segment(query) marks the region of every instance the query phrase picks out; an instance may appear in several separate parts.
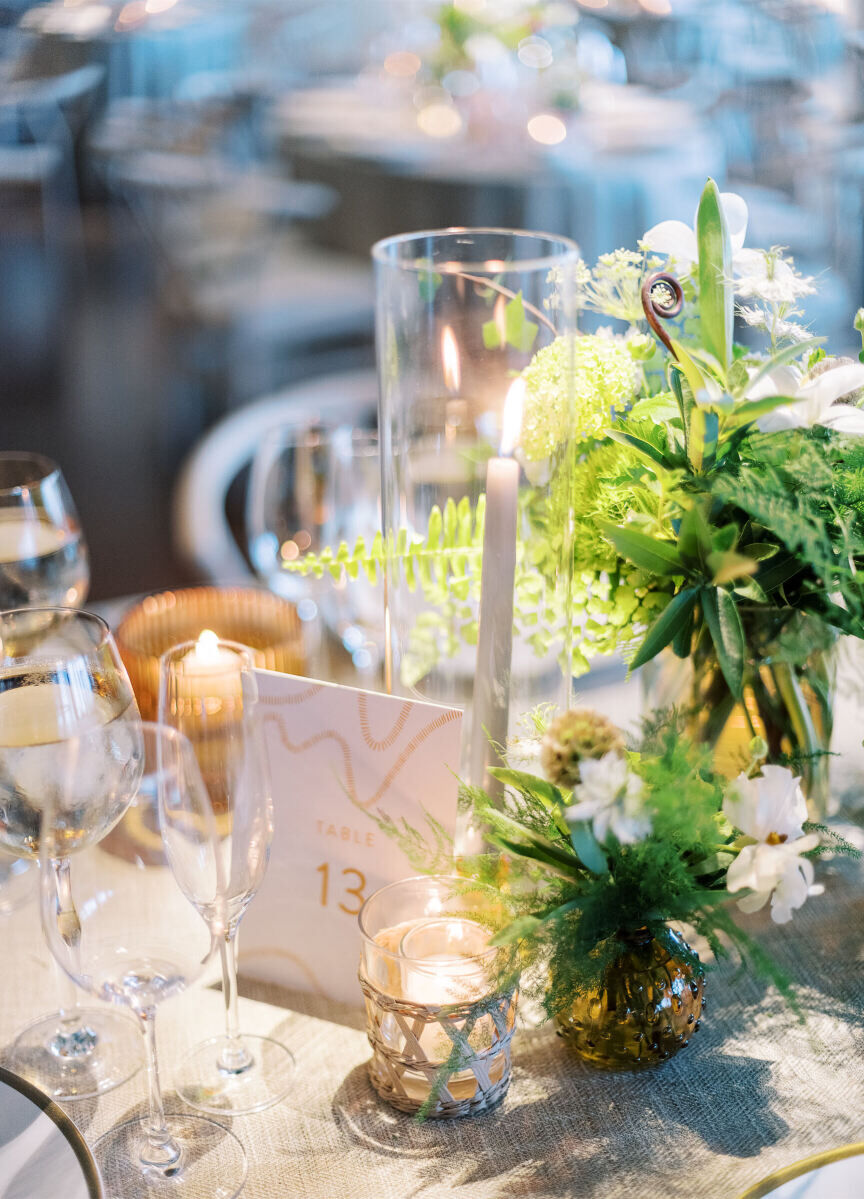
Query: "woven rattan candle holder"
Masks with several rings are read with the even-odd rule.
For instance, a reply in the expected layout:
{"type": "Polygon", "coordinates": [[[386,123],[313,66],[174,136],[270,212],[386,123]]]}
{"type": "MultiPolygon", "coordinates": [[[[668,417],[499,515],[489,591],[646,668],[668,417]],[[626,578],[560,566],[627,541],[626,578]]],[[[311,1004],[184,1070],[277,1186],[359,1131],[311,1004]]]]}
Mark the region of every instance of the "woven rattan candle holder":
{"type": "Polygon", "coordinates": [[[197,639],[203,630],[210,629],[221,639],[240,643],[252,650],[255,666],[285,673],[304,674],[306,666],[301,624],[294,605],[265,591],[252,588],[201,587],[166,592],[146,597],[129,610],[116,630],[116,640],[129,675],[142,717],[150,721],[157,718],[160,656],[172,646],[197,639]]]}
{"type": "Polygon", "coordinates": [[[499,1104],[509,1088],[511,1073],[511,1043],[515,1025],[516,987],[496,991],[500,951],[489,946],[491,931],[485,922],[489,899],[483,888],[470,886],[464,879],[429,877],[404,880],[381,889],[368,899],[359,916],[363,947],[359,976],[367,1013],[367,1035],[371,1046],[370,1079],[379,1096],[396,1109],[440,1119],[479,1114],[499,1104]]]}

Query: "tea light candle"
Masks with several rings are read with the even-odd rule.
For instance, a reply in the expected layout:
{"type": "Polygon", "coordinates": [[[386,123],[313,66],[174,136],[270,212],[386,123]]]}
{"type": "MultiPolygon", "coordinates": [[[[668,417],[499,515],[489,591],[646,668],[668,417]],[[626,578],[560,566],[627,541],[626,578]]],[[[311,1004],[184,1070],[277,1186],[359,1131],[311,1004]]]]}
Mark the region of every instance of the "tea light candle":
{"type": "Polygon", "coordinates": [[[201,699],[215,705],[228,700],[239,700],[241,696],[241,672],[244,658],[235,650],[222,643],[215,632],[206,628],[201,633],[193,648],[182,658],[182,690],[184,698],[201,699]]]}
{"type": "Polygon", "coordinates": [[[489,984],[481,956],[489,947],[490,932],[474,921],[462,918],[427,919],[413,921],[401,938],[399,952],[405,959],[402,982],[403,997],[411,1001],[431,1005],[473,1002],[483,999],[489,984]]]}

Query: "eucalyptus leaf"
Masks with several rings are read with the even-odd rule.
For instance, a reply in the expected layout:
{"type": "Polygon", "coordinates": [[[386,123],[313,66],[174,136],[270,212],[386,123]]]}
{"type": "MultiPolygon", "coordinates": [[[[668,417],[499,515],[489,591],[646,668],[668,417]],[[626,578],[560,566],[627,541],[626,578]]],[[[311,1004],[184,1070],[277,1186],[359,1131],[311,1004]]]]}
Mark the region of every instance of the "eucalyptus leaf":
{"type": "Polygon", "coordinates": [[[686,570],[677,549],[671,542],[659,540],[630,527],[619,527],[599,518],[598,524],[605,536],[610,539],[620,554],[639,567],[653,573],[665,576],[684,575],[686,570]]]}
{"type": "Polygon", "coordinates": [[[714,645],[720,667],[733,696],[740,698],[742,694],[744,660],[746,647],[744,633],[738,608],[733,595],[721,587],[702,588],[700,599],[702,608],[714,645]]]}
{"type": "Polygon", "coordinates": [[[583,822],[575,822],[570,826],[571,840],[575,851],[582,864],[593,874],[599,874],[608,873],[608,862],[606,856],[595,837],[588,824],[583,822]]]}
{"type": "Polygon", "coordinates": [[[687,587],[678,592],[670,601],[650,627],[640,647],[631,663],[632,670],[639,667],[652,659],[678,636],[682,629],[688,627],[699,592],[699,588],[687,587]]]}

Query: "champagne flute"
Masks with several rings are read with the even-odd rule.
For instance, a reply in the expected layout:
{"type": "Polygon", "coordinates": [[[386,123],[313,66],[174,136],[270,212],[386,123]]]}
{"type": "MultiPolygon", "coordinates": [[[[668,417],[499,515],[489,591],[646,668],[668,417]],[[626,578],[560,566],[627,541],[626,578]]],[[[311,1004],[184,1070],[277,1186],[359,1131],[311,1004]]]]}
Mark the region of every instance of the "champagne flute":
{"type": "MultiPolygon", "coordinates": [[[[0,850],[19,858],[38,858],[41,813],[49,802],[62,817],[61,832],[54,842],[59,858],[104,835],[120,818],[137,786],[142,764],[139,716],[128,679],[106,624],[98,616],[68,608],[30,608],[0,612],[0,850]],[[74,752],[75,770],[69,767],[74,752]]],[[[58,972],[62,987],[60,1012],[37,1019],[21,1032],[9,1050],[14,1068],[55,1099],[68,1100],[96,1095],[128,1079],[140,1066],[140,1049],[132,1021],[105,1009],[78,1010],[75,988],[58,972]]]]}
{"type": "MultiPolygon", "coordinates": [[[[148,1115],[123,1122],[106,1133],[92,1147],[110,1199],[234,1199],[244,1184],[247,1166],[243,1146],[227,1128],[201,1115],[166,1113],[160,1082],[155,1033],[157,1007],[199,978],[214,953],[224,922],[224,889],[212,808],[189,742],[175,730],[147,723],[138,725],[143,751],[143,769],[138,790],[109,834],[98,842],[91,837],[62,858],[67,842],[65,813],[50,802],[42,808],[40,845],[42,922],[51,952],[71,981],[99,998],[133,1011],[147,1051],[148,1115]]],[[[77,748],[66,742],[66,766],[73,777],[80,770],[77,748]]]]}
{"type": "MultiPolygon", "coordinates": [[[[259,888],[266,870],[272,838],[272,800],[260,732],[256,681],[251,653],[247,648],[204,631],[199,641],[180,644],[161,656],[159,720],[184,732],[192,744],[213,804],[223,868],[227,918],[220,944],[227,1032],[199,1043],[183,1060],[174,1081],[178,1093],[193,1108],[215,1114],[243,1115],[263,1110],[282,1099],[292,1086],[293,1055],[276,1039],[240,1033],[237,990],[237,933],[243,914],[259,888]]],[[[206,915],[205,897],[196,900],[206,915]]]]}
{"type": "Polygon", "coordinates": [[[0,453],[0,609],[60,605],[78,608],[84,603],[89,585],[88,555],[73,501],[61,471],[53,461],[39,454],[19,452],[0,453]]]}
{"type": "MultiPolygon", "coordinates": [[[[87,549],[81,531],[76,510],[64,478],[58,466],[43,455],[24,452],[2,452],[0,456],[0,610],[29,606],[60,605],[78,607],[85,601],[89,584],[89,567],[87,549]]],[[[0,907],[17,905],[26,894],[36,866],[25,859],[0,861],[0,907]]]]}

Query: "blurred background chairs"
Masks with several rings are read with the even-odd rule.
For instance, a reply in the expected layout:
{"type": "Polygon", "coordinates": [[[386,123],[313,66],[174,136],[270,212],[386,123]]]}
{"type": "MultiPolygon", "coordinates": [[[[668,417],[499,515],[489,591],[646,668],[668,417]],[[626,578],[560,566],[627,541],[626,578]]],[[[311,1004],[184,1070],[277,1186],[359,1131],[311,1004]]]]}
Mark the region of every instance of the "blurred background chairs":
{"type": "Polygon", "coordinates": [[[235,436],[247,462],[271,395],[303,412],[306,381],[323,378],[323,397],[338,372],[363,370],[373,363],[370,243],[392,233],[455,224],[535,227],[576,238],[588,259],[637,239],[661,218],[691,219],[707,174],[748,199],[751,244],[785,245],[809,275],[834,274],[806,309],[840,351],[856,350],[849,316],[864,299],[864,7],[856,0],[381,0],[53,0],[42,4],[0,0],[0,364],[7,382],[3,416],[5,448],[42,448],[63,460],[92,542],[95,597],[240,570],[241,559],[226,550],[217,501],[227,483],[218,471],[207,493],[194,454],[180,490],[203,505],[197,516],[170,501],[174,473],[202,436],[204,461],[235,436]]]}

